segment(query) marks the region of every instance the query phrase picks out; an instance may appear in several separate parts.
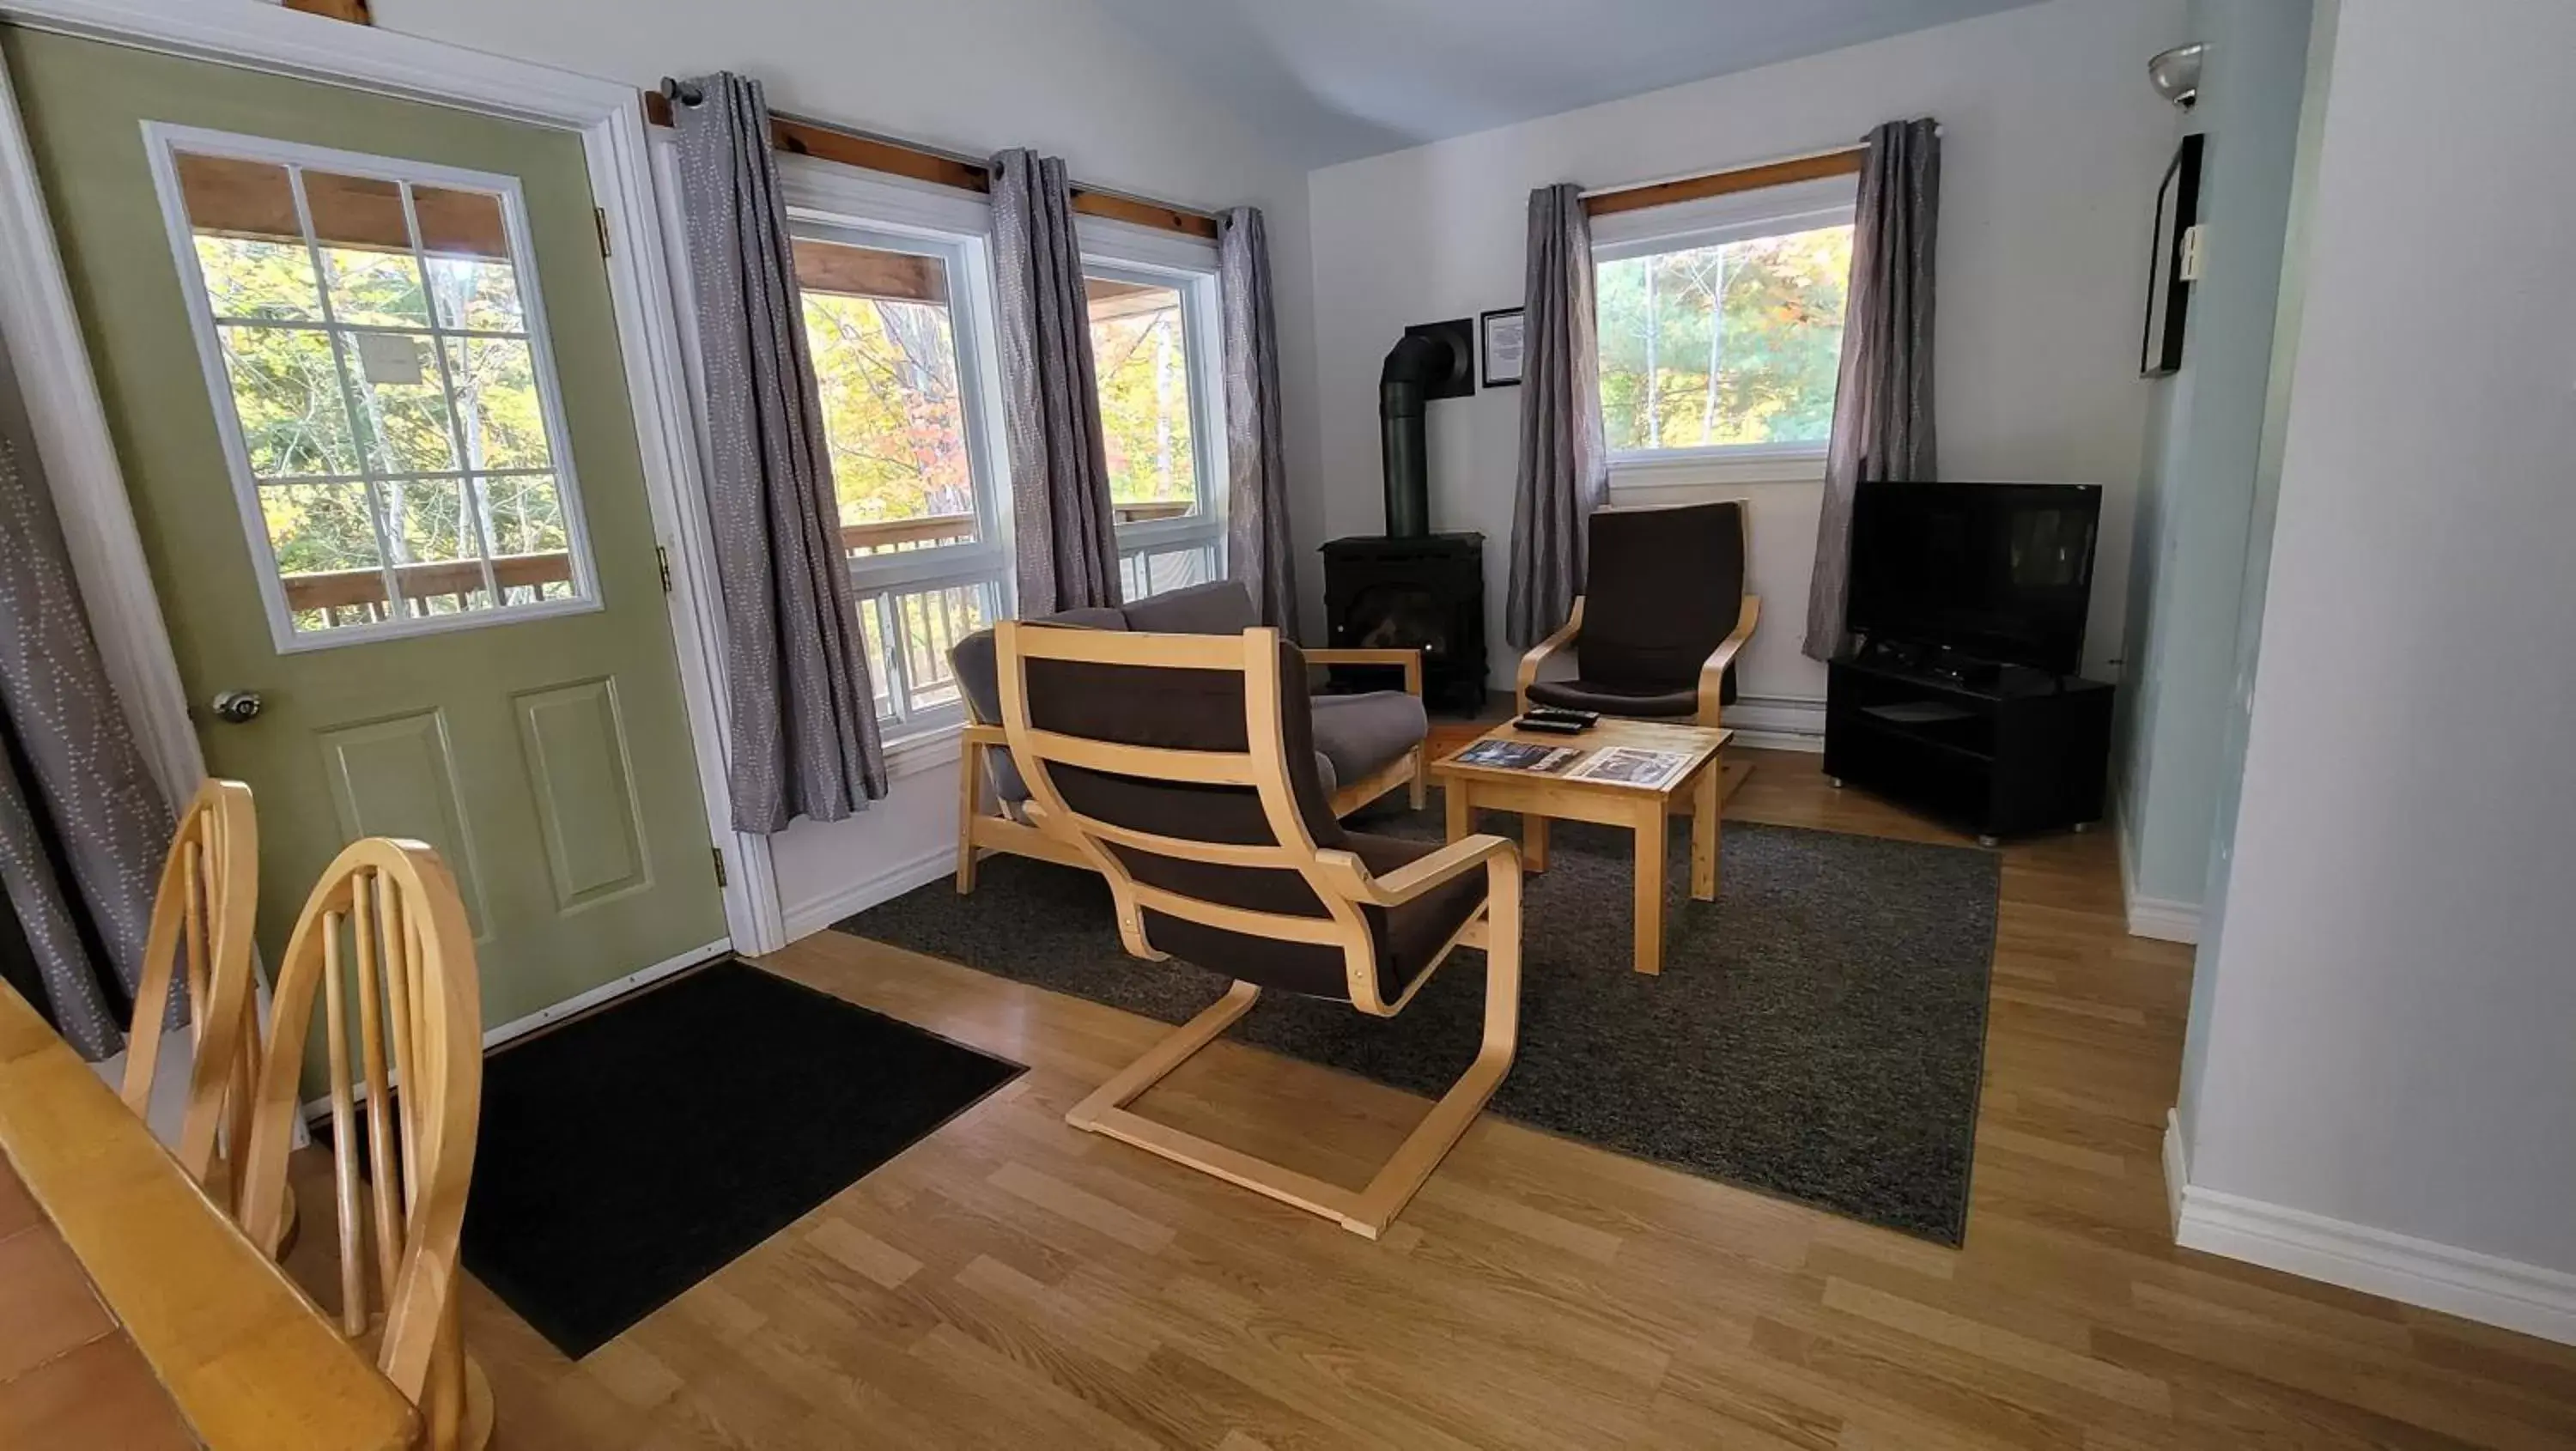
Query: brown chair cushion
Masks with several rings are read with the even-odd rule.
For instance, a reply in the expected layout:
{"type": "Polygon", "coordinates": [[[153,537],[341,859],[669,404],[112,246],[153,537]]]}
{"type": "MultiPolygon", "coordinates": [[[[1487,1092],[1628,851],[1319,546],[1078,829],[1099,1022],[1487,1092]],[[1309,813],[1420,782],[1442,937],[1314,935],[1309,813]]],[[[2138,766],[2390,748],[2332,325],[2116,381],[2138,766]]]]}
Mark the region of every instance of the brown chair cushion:
{"type": "MultiPolygon", "coordinates": [[[[1144,914],[1147,939],[1157,950],[1217,973],[1311,996],[1347,1001],[1349,993],[1343,955],[1339,949],[1237,933],[1149,911],[1144,914]]],[[[1442,947],[1485,905],[1488,873],[1479,869],[1462,874],[1393,909],[1362,907],[1372,941],[1378,994],[1392,1003],[1416,977],[1433,965],[1442,947]]],[[[1131,872],[1146,881],[1145,861],[1186,869],[1177,873],[1158,871],[1158,885],[1196,897],[1297,916],[1322,916],[1324,910],[1309,888],[1295,874],[1218,867],[1120,851],[1131,872]]],[[[1440,844],[1350,832],[1342,843],[1380,878],[1440,849],[1440,844]]]]}
{"type": "MultiPolygon", "coordinates": [[[[1189,750],[1240,752],[1248,750],[1241,673],[1031,660],[1027,668],[1031,723],[1042,729],[1090,739],[1189,750]]],[[[1162,781],[1057,764],[1048,771],[1069,806],[1086,816],[1138,830],[1197,842],[1269,845],[1277,841],[1257,793],[1251,788],[1162,781]]],[[[1347,974],[1340,949],[1234,932],[1147,912],[1146,936],[1158,951],[1258,984],[1319,997],[1348,1000],[1347,974]]],[[[1307,835],[1319,849],[1351,849],[1375,873],[1389,872],[1438,848],[1433,845],[1347,833],[1333,817],[1319,771],[1302,652],[1282,641],[1280,724],[1290,782],[1307,835]]],[[[1111,849],[1137,881],[1198,900],[1273,914],[1321,918],[1329,909],[1296,871],[1223,865],[1112,845],[1111,849]]],[[[1485,900],[1485,874],[1473,872],[1393,911],[1365,907],[1380,991],[1391,1000],[1485,900]]]]}
{"type": "MultiPolygon", "coordinates": [[[[1689,719],[1697,714],[1697,689],[1642,691],[1614,687],[1582,679],[1569,681],[1533,681],[1526,692],[1532,703],[1625,717],[1689,719]]],[[[1732,701],[1732,691],[1725,691],[1725,699],[1732,701]]]]}
{"type": "Polygon", "coordinates": [[[1696,689],[1699,669],[1735,627],[1740,616],[1745,577],[1743,505],[1738,500],[1673,507],[1599,510],[1590,516],[1583,628],[1574,643],[1579,677],[1597,689],[1640,698],[1696,689]]]}
{"type": "Polygon", "coordinates": [[[1311,711],[1317,745],[1339,785],[1355,784],[1421,746],[1427,735],[1428,720],[1421,699],[1400,690],[1346,695],[1322,695],[1311,697],[1311,711]]]}
{"type": "Polygon", "coordinates": [[[1127,628],[1137,632],[1236,635],[1263,622],[1247,588],[1240,581],[1224,580],[1162,593],[1128,603],[1123,611],[1127,628]]]}

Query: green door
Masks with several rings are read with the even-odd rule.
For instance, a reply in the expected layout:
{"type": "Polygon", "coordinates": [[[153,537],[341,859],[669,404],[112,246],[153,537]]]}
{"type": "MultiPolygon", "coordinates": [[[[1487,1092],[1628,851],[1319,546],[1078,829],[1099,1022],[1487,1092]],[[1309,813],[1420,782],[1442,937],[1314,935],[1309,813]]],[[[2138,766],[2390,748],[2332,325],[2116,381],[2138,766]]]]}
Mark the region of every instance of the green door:
{"type": "Polygon", "coordinates": [[[576,135],[420,103],[16,28],[0,30],[161,604],[211,771],[253,786],[262,840],[261,944],[274,962],[311,885],[342,844],[365,834],[422,838],[450,862],[477,933],[487,1029],[717,943],[725,929],[582,148],[576,135]],[[236,724],[212,704],[228,691],[257,696],[258,714],[236,724]]]}

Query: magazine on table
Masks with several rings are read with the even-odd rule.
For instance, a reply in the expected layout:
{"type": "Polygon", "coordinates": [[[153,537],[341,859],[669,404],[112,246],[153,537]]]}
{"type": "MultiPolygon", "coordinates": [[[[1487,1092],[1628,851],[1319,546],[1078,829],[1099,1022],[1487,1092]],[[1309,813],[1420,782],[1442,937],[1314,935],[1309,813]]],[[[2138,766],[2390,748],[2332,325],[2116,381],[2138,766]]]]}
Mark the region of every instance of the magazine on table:
{"type": "Polygon", "coordinates": [[[1524,743],[1501,740],[1482,740],[1468,747],[1452,760],[1456,764],[1540,774],[1560,774],[1585,753],[1581,748],[1524,743]]]}
{"type": "Polygon", "coordinates": [[[1569,778],[1659,788],[1669,785],[1680,777],[1694,759],[1693,753],[1651,750],[1633,747],[1607,747],[1594,752],[1583,763],[1567,773],[1569,778]]]}

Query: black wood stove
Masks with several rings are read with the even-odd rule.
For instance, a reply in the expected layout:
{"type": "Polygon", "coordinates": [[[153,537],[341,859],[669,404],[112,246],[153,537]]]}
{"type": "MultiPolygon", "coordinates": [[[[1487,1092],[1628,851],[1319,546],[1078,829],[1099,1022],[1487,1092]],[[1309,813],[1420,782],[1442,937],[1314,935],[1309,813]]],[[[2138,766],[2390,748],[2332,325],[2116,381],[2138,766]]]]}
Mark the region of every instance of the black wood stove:
{"type": "MultiPolygon", "coordinates": [[[[1381,432],[1387,535],[1343,538],[1324,544],[1326,607],[1331,647],[1420,648],[1424,651],[1424,695],[1427,706],[1474,715],[1485,706],[1486,665],[1482,534],[1430,532],[1424,406],[1429,399],[1472,392],[1472,344],[1430,329],[1411,330],[1388,355],[1381,376],[1381,432]]],[[[1335,685],[1347,689],[1385,688],[1385,668],[1335,667],[1335,685]]]]}
{"type": "MultiPolygon", "coordinates": [[[[1323,545],[1329,643],[1335,647],[1421,647],[1424,651],[1424,696],[1429,707],[1473,715],[1485,704],[1487,658],[1484,614],[1483,535],[1475,533],[1447,533],[1405,537],[1352,537],[1323,545]]],[[[1382,688],[1388,683],[1368,667],[1336,667],[1336,682],[1352,688],[1382,688]]]]}

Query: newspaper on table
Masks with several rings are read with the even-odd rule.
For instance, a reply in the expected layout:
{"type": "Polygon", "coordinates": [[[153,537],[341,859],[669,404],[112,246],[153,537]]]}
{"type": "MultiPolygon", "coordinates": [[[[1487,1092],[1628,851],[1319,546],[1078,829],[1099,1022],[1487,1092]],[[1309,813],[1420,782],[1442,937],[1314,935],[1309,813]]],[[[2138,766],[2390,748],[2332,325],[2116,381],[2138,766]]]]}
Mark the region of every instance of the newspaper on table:
{"type": "Polygon", "coordinates": [[[1666,787],[1679,779],[1694,759],[1693,753],[1655,750],[1635,747],[1614,746],[1595,751],[1582,763],[1566,773],[1568,779],[1587,780],[1652,788],[1666,787]]]}
{"type": "Polygon", "coordinates": [[[1453,759],[1456,764],[1540,774],[1559,774],[1585,753],[1578,747],[1554,746],[1490,739],[1476,742],[1453,759]]]}

